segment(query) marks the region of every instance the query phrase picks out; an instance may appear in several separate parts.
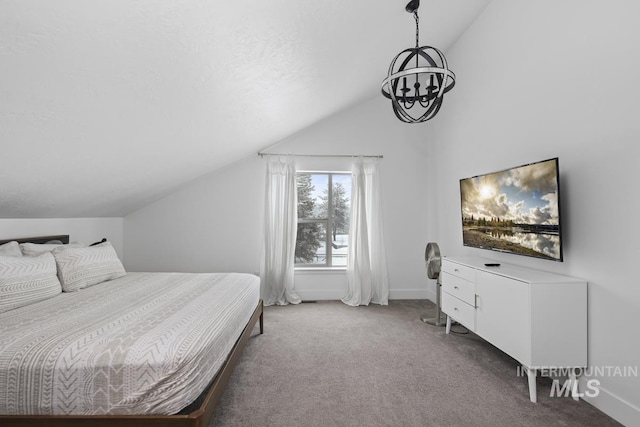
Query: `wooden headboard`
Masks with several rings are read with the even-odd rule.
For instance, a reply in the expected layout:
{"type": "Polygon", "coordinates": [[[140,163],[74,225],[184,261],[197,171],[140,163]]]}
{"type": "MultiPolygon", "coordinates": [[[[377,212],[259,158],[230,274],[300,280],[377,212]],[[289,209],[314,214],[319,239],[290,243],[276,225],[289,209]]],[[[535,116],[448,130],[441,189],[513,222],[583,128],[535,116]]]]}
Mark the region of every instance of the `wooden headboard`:
{"type": "Polygon", "coordinates": [[[64,244],[69,244],[69,235],[53,235],[51,236],[30,237],[24,238],[20,238],[0,240],[0,245],[13,241],[17,241],[19,243],[32,243],[43,244],[50,241],[55,240],[62,242],[64,244]]]}

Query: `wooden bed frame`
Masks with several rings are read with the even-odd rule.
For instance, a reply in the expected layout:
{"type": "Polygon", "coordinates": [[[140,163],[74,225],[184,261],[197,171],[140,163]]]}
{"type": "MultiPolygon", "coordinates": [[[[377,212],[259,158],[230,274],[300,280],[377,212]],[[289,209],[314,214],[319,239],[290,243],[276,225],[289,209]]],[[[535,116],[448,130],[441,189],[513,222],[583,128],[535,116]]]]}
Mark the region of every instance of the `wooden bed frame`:
{"type": "MultiPolygon", "coordinates": [[[[260,334],[264,334],[263,315],[263,301],[259,300],[258,304],[247,324],[215,378],[208,388],[196,401],[203,399],[198,408],[187,414],[169,415],[100,415],[92,416],[70,415],[58,415],[54,416],[44,415],[0,415],[0,426],[7,427],[33,427],[37,426],[48,427],[114,427],[141,427],[145,426],[158,427],[206,427],[212,417],[215,407],[221,396],[233,370],[238,362],[255,325],[259,321],[260,334]]],[[[59,240],[65,243],[69,242],[69,235],[58,235],[33,238],[27,238],[0,240],[0,244],[15,241],[22,243],[45,243],[52,240],[59,240]]]]}
{"type": "Polygon", "coordinates": [[[69,244],[69,235],[55,235],[51,236],[47,236],[28,238],[21,238],[0,240],[0,245],[13,241],[17,241],[19,243],[32,243],[43,244],[52,241],[59,241],[65,244],[69,244]]]}

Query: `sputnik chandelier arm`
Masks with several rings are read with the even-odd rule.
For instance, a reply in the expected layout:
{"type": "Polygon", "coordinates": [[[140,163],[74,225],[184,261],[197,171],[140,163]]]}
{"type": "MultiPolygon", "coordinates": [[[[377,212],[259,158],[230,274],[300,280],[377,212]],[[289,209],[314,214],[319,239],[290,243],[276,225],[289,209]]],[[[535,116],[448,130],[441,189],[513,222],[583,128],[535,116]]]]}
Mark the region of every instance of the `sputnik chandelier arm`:
{"type": "Polygon", "coordinates": [[[404,10],[413,14],[416,25],[416,39],[415,48],[406,49],[401,52],[393,59],[389,68],[387,77],[382,82],[382,94],[391,100],[395,115],[402,121],[408,123],[421,123],[433,118],[439,110],[442,104],[444,94],[451,90],[455,84],[455,74],[448,67],[447,62],[442,52],[435,47],[419,45],[419,22],[418,11],[420,0],[411,0],[404,10]]]}

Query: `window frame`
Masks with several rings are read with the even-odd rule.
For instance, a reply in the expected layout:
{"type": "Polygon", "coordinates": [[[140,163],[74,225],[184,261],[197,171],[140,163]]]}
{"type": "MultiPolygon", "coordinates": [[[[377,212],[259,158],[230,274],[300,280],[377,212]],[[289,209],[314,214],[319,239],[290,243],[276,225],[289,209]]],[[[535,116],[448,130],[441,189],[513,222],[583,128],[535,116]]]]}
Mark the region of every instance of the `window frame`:
{"type": "MultiPolygon", "coordinates": [[[[296,170],[296,179],[298,175],[327,175],[328,179],[328,203],[327,212],[330,214],[325,218],[297,218],[296,230],[299,224],[312,223],[317,223],[324,224],[325,228],[325,264],[296,263],[294,254],[294,270],[346,270],[348,265],[332,266],[333,249],[331,237],[332,233],[334,220],[332,215],[333,209],[333,175],[352,175],[351,171],[336,171],[314,170],[296,170]]],[[[348,201],[351,203],[351,193],[348,201]]]]}

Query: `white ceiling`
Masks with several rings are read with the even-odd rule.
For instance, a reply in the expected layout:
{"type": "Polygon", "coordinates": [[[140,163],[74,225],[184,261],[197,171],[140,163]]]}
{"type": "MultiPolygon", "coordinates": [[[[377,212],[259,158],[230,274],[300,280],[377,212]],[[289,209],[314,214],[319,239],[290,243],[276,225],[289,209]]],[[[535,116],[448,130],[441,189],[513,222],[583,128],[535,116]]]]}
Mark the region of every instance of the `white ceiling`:
{"type": "MultiPolygon", "coordinates": [[[[379,94],[379,85],[394,54],[414,44],[414,20],[404,9],[408,0],[272,0],[268,1],[160,0],[0,0],[0,218],[123,216],[168,193],[196,177],[246,157],[326,117],[379,94]]],[[[420,10],[421,43],[447,50],[491,0],[423,0],[420,10]]]]}

